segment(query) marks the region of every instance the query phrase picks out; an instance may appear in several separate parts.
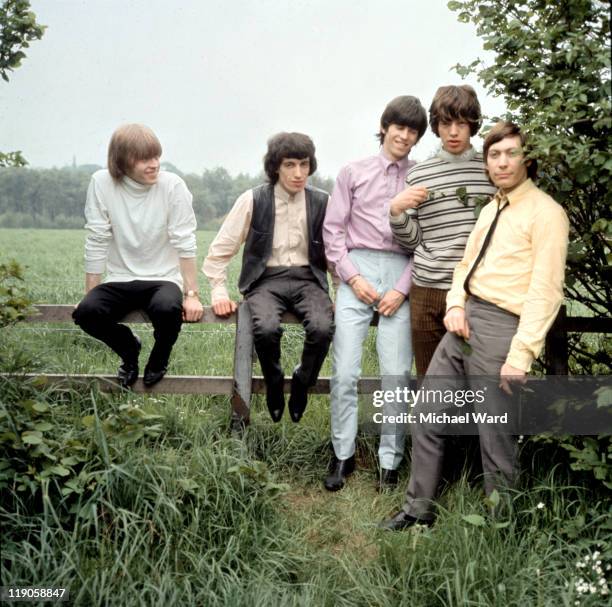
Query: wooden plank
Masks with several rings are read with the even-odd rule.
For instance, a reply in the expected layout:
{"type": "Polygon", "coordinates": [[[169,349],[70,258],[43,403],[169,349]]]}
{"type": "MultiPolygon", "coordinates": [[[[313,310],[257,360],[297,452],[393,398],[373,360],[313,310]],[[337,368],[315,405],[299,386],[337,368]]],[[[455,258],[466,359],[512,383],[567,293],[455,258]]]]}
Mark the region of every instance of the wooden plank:
{"type": "Polygon", "coordinates": [[[237,311],[237,325],[235,341],[233,381],[233,385],[231,402],[232,406],[232,422],[240,421],[246,424],[249,419],[252,384],[253,351],[254,345],[252,327],[252,318],[248,302],[244,301],[239,304],[237,311]]]}
{"type": "Polygon", "coordinates": [[[564,327],[567,332],[588,333],[597,333],[608,334],[612,333],[612,318],[608,317],[568,317],[566,316],[564,320],[564,327]]]}
{"type": "MultiPolygon", "coordinates": [[[[166,376],[162,381],[150,388],[145,387],[140,377],[131,389],[135,392],[140,393],[165,394],[233,395],[234,378],[227,376],[166,376]]],[[[121,390],[117,379],[114,375],[102,374],[64,374],[42,373],[26,373],[12,376],[28,380],[39,379],[48,383],[69,386],[76,386],[97,383],[100,391],[113,392],[121,390]]],[[[358,390],[360,394],[370,394],[375,390],[380,389],[380,378],[374,377],[362,377],[358,383],[358,390]]],[[[310,394],[329,394],[330,377],[319,377],[316,385],[311,388],[310,394]]],[[[265,394],[265,383],[262,376],[254,376],[251,383],[251,394],[265,394]]],[[[284,393],[290,393],[290,376],[284,382],[284,393]]],[[[11,374],[1,373],[0,377],[10,377],[11,374]]]]}
{"type": "MultiPolygon", "coordinates": [[[[146,387],[142,382],[142,378],[139,378],[132,388],[133,392],[146,393],[185,394],[230,395],[232,391],[233,378],[228,376],[166,376],[162,381],[151,387],[146,387]]],[[[101,391],[112,392],[121,390],[117,379],[114,375],[98,374],[65,374],[27,373],[27,374],[12,375],[24,379],[39,379],[53,384],[66,385],[82,385],[96,382],[101,391]]],[[[7,377],[11,374],[1,373],[1,377],[7,377]]]]}
{"type": "MultiPolygon", "coordinates": [[[[33,306],[34,312],[26,318],[24,322],[41,322],[45,323],[62,322],[73,322],[72,313],[74,309],[74,305],[57,304],[40,304],[33,306]]],[[[215,315],[210,306],[204,306],[204,314],[199,323],[228,324],[236,324],[236,313],[231,314],[229,317],[225,318],[215,315]]],[[[127,314],[122,320],[122,322],[131,323],[145,323],[150,322],[146,313],[142,310],[137,310],[127,314]]],[[[285,312],[282,317],[282,322],[288,324],[301,324],[297,317],[293,313],[285,312]]],[[[378,323],[378,315],[376,312],[371,325],[376,327],[378,323]]]]}
{"type": "MultiPolygon", "coordinates": [[[[72,313],[74,309],[73,305],[40,304],[35,306],[35,312],[26,318],[26,322],[73,322],[72,317],[72,313]]],[[[235,324],[235,315],[233,314],[227,318],[218,317],[213,312],[211,306],[205,306],[203,318],[198,323],[235,324]]],[[[136,310],[126,315],[121,322],[132,323],[145,323],[150,322],[146,313],[142,310],[136,310]]]]}

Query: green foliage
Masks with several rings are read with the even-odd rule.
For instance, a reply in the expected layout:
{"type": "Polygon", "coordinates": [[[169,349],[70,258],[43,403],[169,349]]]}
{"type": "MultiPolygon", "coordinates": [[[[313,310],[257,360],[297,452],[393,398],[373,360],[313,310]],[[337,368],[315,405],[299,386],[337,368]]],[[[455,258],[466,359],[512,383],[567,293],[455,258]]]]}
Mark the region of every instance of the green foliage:
{"type": "Polygon", "coordinates": [[[26,166],[27,162],[19,150],[15,152],[5,153],[0,152],[0,168],[13,167],[21,167],[26,166]]]}
{"type": "Polygon", "coordinates": [[[596,480],[604,484],[608,489],[612,489],[612,436],[608,435],[601,435],[597,437],[575,437],[562,443],[562,444],[569,452],[572,459],[571,468],[578,471],[585,471],[591,473],[596,480]]]}
{"type": "MultiPolygon", "coordinates": [[[[30,42],[41,39],[46,27],[37,23],[35,14],[30,10],[30,0],[3,0],[0,6],[0,75],[7,83],[9,79],[9,73],[20,66],[22,61],[26,56],[24,49],[28,48],[30,42]]],[[[28,164],[19,151],[6,153],[0,152],[0,167],[19,167],[28,164]]]]}
{"type": "Polygon", "coordinates": [[[23,281],[23,270],[16,261],[12,260],[7,263],[0,264],[0,328],[7,326],[25,318],[30,309],[31,301],[27,296],[23,281]]]}
{"type": "Polygon", "coordinates": [[[23,50],[28,48],[30,42],[41,39],[46,27],[37,23],[35,14],[30,9],[30,0],[4,0],[0,6],[0,75],[5,81],[9,80],[8,73],[19,67],[26,56],[23,50]]]}
{"type": "MultiPolygon", "coordinates": [[[[612,193],[609,187],[612,175],[611,138],[610,27],[610,3],[596,0],[565,0],[558,2],[543,2],[539,0],[465,0],[448,2],[449,9],[458,12],[458,21],[474,23],[486,49],[496,54],[492,64],[488,66],[478,59],[467,66],[454,66],[462,77],[475,73],[490,94],[504,97],[509,112],[507,117],[521,125],[529,135],[529,157],[538,161],[540,186],[567,209],[571,227],[566,292],[582,311],[588,310],[595,315],[609,315],[612,311],[612,272],[611,231],[608,219],[612,201],[612,193]]],[[[603,364],[609,371],[612,357],[604,352],[604,357],[587,339],[573,343],[572,362],[575,371],[594,372],[603,364]]]]}

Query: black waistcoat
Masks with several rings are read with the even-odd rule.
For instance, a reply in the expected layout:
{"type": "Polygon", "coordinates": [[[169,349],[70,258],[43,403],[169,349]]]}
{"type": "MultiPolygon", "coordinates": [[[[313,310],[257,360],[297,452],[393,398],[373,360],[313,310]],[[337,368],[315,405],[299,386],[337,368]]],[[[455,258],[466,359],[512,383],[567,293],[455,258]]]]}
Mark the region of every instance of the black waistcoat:
{"type": "MultiPolygon", "coordinates": [[[[242,268],[239,280],[239,291],[244,294],[249,291],[257,280],[265,272],[267,262],[271,255],[272,249],[275,219],[274,185],[264,184],[253,189],[253,210],[250,228],[245,243],[242,261],[242,268]]],[[[307,224],[308,232],[307,236],[309,265],[320,286],[327,292],[328,288],[326,273],[327,268],[322,235],[322,229],[328,197],[327,193],[321,190],[307,186],[305,190],[307,224]]]]}

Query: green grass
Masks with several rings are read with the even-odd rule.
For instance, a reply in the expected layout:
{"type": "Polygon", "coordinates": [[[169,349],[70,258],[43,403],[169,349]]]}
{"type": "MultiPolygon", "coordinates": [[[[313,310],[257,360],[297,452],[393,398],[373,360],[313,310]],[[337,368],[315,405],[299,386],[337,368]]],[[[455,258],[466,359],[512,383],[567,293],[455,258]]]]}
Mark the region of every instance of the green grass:
{"type": "MultiPolygon", "coordinates": [[[[252,423],[241,441],[228,435],[229,401],[227,397],[106,395],[93,390],[62,390],[29,382],[0,382],[0,402],[22,431],[37,423],[51,455],[66,462],[67,476],[50,473],[45,480],[36,480],[48,462],[30,474],[26,465],[34,461],[33,446],[18,449],[4,435],[0,443],[4,461],[34,482],[31,489],[17,490],[17,484],[2,488],[0,519],[2,526],[2,585],[68,586],[75,605],[385,606],[471,606],[604,605],[606,596],[578,593],[577,580],[596,573],[577,568],[577,562],[599,549],[604,565],[611,563],[609,498],[585,478],[569,472],[563,455],[530,443],[521,455],[525,477],[521,490],[509,496],[511,512],[491,516],[479,484],[462,478],[442,494],[438,523],[430,530],[394,534],[377,531],[375,523],[399,508],[409,468],[401,468],[401,489],[380,496],[375,490],[377,437],[359,434],[356,471],[343,491],[332,495],[321,486],[330,452],[328,396],[312,397],[301,424],[270,422],[261,396],[254,399],[252,423]],[[31,412],[32,402],[50,406],[44,413],[31,412]]],[[[82,291],[82,231],[0,230],[2,261],[12,256],[28,267],[26,277],[37,302],[76,303],[82,291]]],[[[109,350],[71,325],[41,327],[23,324],[1,331],[0,345],[1,368],[25,366],[49,371],[114,372],[118,360],[109,350]]],[[[184,327],[169,368],[172,374],[232,374],[233,328],[206,325],[184,327]]],[[[291,326],[284,336],[283,365],[289,371],[300,356],[302,329],[291,326]]],[[[377,372],[372,334],[363,357],[366,374],[377,372]]],[[[200,264],[212,233],[199,233],[200,264]]],[[[149,348],[152,336],[146,325],[134,325],[149,348]]],[[[235,285],[238,262],[231,267],[231,282],[235,285]]]]}

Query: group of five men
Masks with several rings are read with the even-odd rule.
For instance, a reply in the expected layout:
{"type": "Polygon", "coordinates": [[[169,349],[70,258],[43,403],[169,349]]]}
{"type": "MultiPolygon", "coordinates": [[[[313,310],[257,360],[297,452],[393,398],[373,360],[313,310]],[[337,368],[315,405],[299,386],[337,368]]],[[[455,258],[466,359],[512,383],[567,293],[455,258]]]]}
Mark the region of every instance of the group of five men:
{"type": "MultiPolygon", "coordinates": [[[[317,167],[313,140],[301,133],[280,133],[269,140],[264,162],[267,182],[239,196],[210,247],[202,268],[212,287],[212,309],[217,316],[229,316],[237,309],[227,290],[227,265],[244,244],[238,288],[250,308],[255,346],[266,384],[266,401],[272,420],[279,422],[285,409],[284,378],[280,355],[282,313],[292,311],[304,325],[305,339],[300,364],[293,370],[288,408],[292,420],[299,423],[328,350],[332,344],[331,431],[334,454],[324,484],[329,491],[341,490],[355,466],[355,443],[358,427],[358,391],[363,345],[376,310],[379,315],[376,344],[383,390],[408,384],[414,352],[418,377],[496,375],[500,381],[492,408],[502,408],[512,381],[524,381],[562,302],[569,220],[560,206],[534,185],[535,161],[527,159],[525,136],[516,125],[500,121],[486,136],[482,155],[470,143],[482,124],[480,106],[474,90],[467,85],[440,87],[429,109],[429,125],[441,141],[441,150],[432,158],[416,165],[407,155],[427,130],[427,113],[415,96],[396,97],[386,106],[379,123],[379,154],[346,165],[340,172],[331,195],[306,184],[317,167]],[[333,304],[328,293],[328,270],[338,286],[333,304]],[[474,209],[484,205],[477,219],[474,209]]],[[[153,385],[164,376],[182,321],[198,321],[204,312],[197,292],[195,225],[191,196],[181,177],[160,170],[161,145],[151,130],[141,125],[127,125],[116,130],[109,145],[108,169],[93,174],[86,199],[86,295],[74,311],[75,323],[111,347],[123,360],[117,377],[125,388],[137,380],[140,341],[120,320],[131,309],[144,308],[153,323],[155,343],[144,371],[144,385],[153,385]]],[[[444,433],[429,425],[413,432],[411,476],[403,509],[381,526],[390,530],[431,523],[444,453],[444,433]]],[[[514,436],[479,426],[481,457],[487,493],[497,486],[512,486],[516,477],[516,445],[514,436]]],[[[404,453],[404,431],[381,432],[379,452],[379,489],[397,485],[397,470],[404,453]]],[[[406,403],[387,402],[384,414],[400,414],[406,403]]]]}

